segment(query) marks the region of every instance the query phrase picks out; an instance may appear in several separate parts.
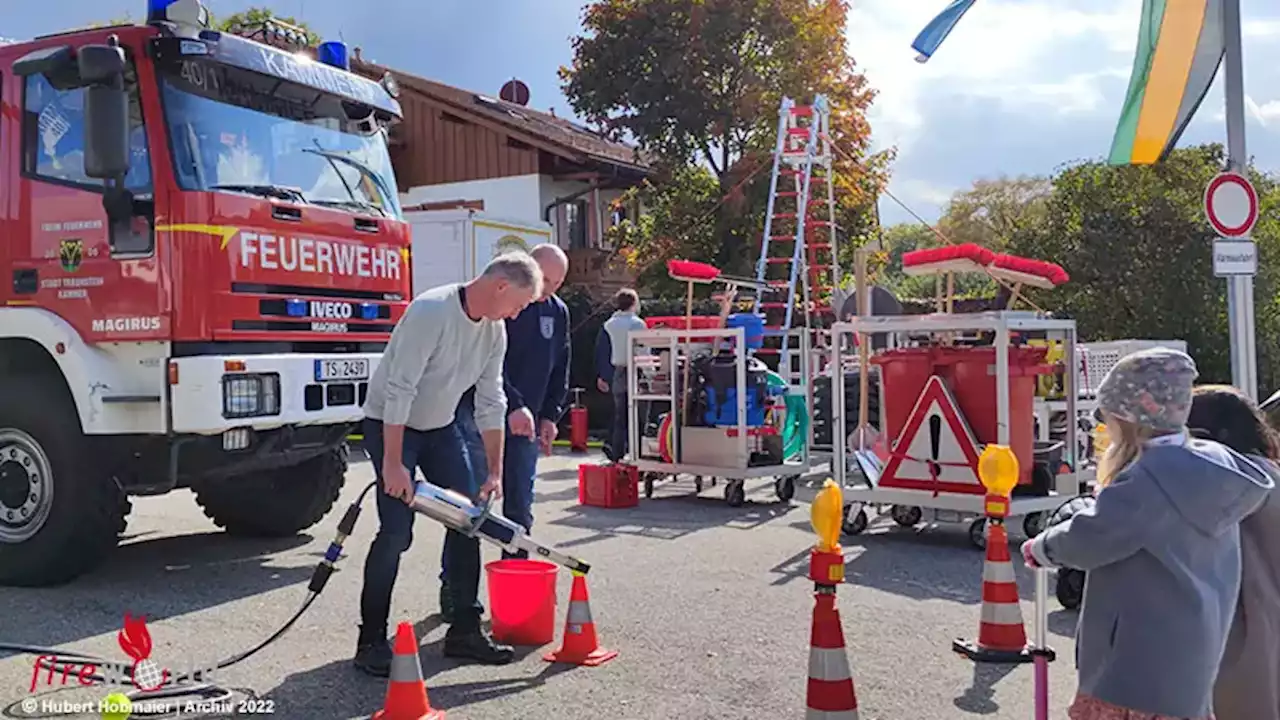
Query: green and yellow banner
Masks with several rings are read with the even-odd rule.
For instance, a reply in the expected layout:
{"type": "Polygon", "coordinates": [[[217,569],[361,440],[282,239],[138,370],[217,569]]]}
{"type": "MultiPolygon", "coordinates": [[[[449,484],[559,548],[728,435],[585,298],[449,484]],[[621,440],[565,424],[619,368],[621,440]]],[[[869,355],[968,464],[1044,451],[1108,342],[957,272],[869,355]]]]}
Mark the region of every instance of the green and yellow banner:
{"type": "Polygon", "coordinates": [[[1173,148],[1198,108],[1213,81],[1225,51],[1222,17],[1222,0],[1144,0],[1138,43],[1126,98],[1111,149],[1108,163],[1115,165],[1155,163],[1163,159],[1173,148]]]}

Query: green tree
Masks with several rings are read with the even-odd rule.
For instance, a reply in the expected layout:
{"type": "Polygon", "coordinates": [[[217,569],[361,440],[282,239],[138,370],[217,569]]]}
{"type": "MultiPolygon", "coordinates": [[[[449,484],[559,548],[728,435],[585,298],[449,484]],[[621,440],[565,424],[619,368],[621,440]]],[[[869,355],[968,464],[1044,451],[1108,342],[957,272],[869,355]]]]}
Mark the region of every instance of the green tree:
{"type": "MultiPolygon", "coordinates": [[[[1224,167],[1224,150],[1219,144],[1175,150],[1166,161],[1156,165],[1111,167],[1100,161],[1080,163],[1056,174],[1043,221],[1008,238],[1010,252],[1057,261],[1072,275],[1070,283],[1039,295],[1038,303],[1077,320],[1083,341],[1137,338],[1185,340],[1200,368],[1201,382],[1230,381],[1225,282],[1213,276],[1211,250],[1214,234],[1203,216],[1202,201],[1205,184],[1224,167]]],[[[1277,304],[1280,252],[1280,192],[1274,179],[1251,170],[1260,198],[1261,218],[1253,234],[1261,256],[1255,289],[1260,391],[1269,392],[1280,380],[1280,308],[1277,304]]]]}
{"type": "Polygon", "coordinates": [[[1053,184],[1049,178],[1034,176],[977,180],[970,189],[955,193],[939,222],[940,229],[953,243],[974,243],[1000,252],[1006,244],[1008,238],[1042,223],[1053,184]]]}
{"type": "Polygon", "coordinates": [[[693,162],[708,167],[726,201],[714,214],[715,251],[704,258],[741,273],[750,269],[758,252],[762,216],[781,97],[790,96],[803,103],[825,93],[833,106],[831,136],[841,148],[839,199],[845,235],[863,237],[870,218],[869,209],[890,155],[869,155],[870,130],[865,113],[875,95],[848,55],[844,29],[849,4],[844,0],[596,0],[584,10],[582,35],[573,39],[573,66],[561,69],[563,88],[576,112],[613,137],[631,139],[669,170],[693,162]]]}
{"type": "Polygon", "coordinates": [[[274,19],[297,27],[306,33],[308,46],[314,46],[321,41],[320,36],[316,33],[304,22],[298,20],[291,16],[285,16],[277,15],[267,7],[252,7],[240,12],[231,14],[222,19],[214,19],[213,23],[216,29],[239,35],[250,34],[267,22],[274,19]]]}
{"type": "MultiPolygon", "coordinates": [[[[1039,227],[1044,223],[1052,187],[1051,179],[1035,176],[1023,176],[1011,178],[980,179],[967,189],[956,192],[946,205],[936,225],[937,231],[918,223],[906,223],[886,228],[883,234],[883,253],[876,259],[877,281],[901,298],[926,299],[935,296],[935,278],[928,276],[907,276],[902,271],[902,255],[913,250],[949,244],[971,243],[1000,252],[1007,250],[1011,238],[1039,227]]],[[[957,297],[995,296],[996,284],[986,275],[974,273],[954,276],[954,287],[957,297]]]]}
{"type": "Polygon", "coordinates": [[[720,199],[719,182],[706,167],[692,165],[667,168],[654,179],[628,191],[619,202],[640,201],[646,210],[638,219],[623,222],[609,229],[609,241],[615,247],[620,248],[619,259],[637,274],[639,283],[651,292],[661,295],[679,293],[684,286],[669,279],[665,269],[665,261],[674,257],[700,258],[712,255],[716,251],[715,210],[720,199]]]}

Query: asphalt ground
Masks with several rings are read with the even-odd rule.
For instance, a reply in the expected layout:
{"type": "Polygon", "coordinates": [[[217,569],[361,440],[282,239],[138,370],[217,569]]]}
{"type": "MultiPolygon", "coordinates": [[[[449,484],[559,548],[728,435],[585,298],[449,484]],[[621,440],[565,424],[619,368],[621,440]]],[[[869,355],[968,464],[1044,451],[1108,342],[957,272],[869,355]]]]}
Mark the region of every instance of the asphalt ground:
{"type": "MultiPolygon", "coordinates": [[[[442,657],[436,579],[443,529],[426,518],[418,519],[414,544],[403,559],[392,618],[416,623],[431,702],[453,719],[693,720],[803,717],[813,593],[806,576],[808,551],[813,544],[808,502],[822,477],[808,478],[790,504],[777,502],[769,481],[748,481],[748,504],[732,509],[723,500],[723,484],[695,496],[691,482],[659,485],[654,497],[631,509],[613,510],[577,506],[576,467],[581,458],[561,455],[541,460],[534,535],[590,562],[589,599],[602,645],[621,651],[619,657],[598,668],[546,664],[541,655],[559,645],[571,577],[560,572],[556,640],[548,647],[519,649],[521,660],[504,668],[462,665],[442,657]]],[[[63,588],[33,590],[0,588],[0,642],[49,646],[123,660],[117,637],[125,612],[146,616],[157,663],[177,670],[234,655],[267,638],[304,601],[311,571],[326,549],[343,509],[373,477],[368,461],[356,457],[339,507],[305,535],[281,541],[235,539],[216,530],[185,491],[135,501],[126,541],[106,567],[63,588]]],[[[847,577],[837,596],[863,720],[934,720],[979,717],[1024,720],[1034,716],[1032,666],[977,666],[950,651],[954,637],[975,638],[978,629],[982,553],[969,545],[963,525],[901,530],[884,516],[860,536],[844,538],[847,577]]],[[[387,684],[357,673],[349,664],[356,640],[361,568],[378,520],[370,498],[337,572],[319,599],[290,632],[257,655],[216,675],[216,682],[270,702],[257,706],[283,718],[313,720],[367,717],[381,706],[387,684]]],[[[1062,717],[1075,689],[1072,634],[1076,616],[1050,600],[1050,632],[1059,659],[1051,665],[1051,716],[1062,717]]],[[[0,716],[19,716],[33,677],[31,657],[9,656],[0,660],[0,716]]],[[[96,701],[109,691],[98,687],[40,695],[51,701],[96,701]]],[[[1033,615],[1031,572],[1016,563],[1028,633],[1033,615]]],[[[497,558],[497,549],[486,545],[485,560],[497,558]]]]}

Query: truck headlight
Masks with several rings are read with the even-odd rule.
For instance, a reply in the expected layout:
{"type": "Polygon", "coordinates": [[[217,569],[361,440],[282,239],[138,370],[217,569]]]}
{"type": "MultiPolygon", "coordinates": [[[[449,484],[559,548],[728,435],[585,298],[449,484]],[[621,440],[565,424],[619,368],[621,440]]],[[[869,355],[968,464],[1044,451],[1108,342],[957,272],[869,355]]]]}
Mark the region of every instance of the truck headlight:
{"type": "Polygon", "coordinates": [[[280,411],[280,376],[274,373],[244,374],[225,375],[222,380],[223,392],[223,418],[242,418],[278,415],[280,411]]]}

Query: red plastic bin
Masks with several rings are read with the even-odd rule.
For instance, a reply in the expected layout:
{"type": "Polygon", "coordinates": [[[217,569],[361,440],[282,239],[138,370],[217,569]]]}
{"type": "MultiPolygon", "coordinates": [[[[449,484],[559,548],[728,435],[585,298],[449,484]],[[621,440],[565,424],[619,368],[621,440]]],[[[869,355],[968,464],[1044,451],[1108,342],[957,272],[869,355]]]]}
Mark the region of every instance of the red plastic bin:
{"type": "Polygon", "coordinates": [[[880,367],[883,397],[882,410],[885,426],[880,429],[883,435],[891,441],[895,440],[905,426],[918,397],[934,372],[934,365],[932,347],[887,350],[872,357],[872,363],[880,367]]]}
{"type": "MultiPolygon", "coordinates": [[[[874,360],[881,368],[885,395],[884,410],[888,436],[895,439],[905,424],[916,401],[931,375],[941,376],[954,397],[964,418],[980,443],[986,444],[998,442],[995,352],[994,347],[931,347],[893,350],[882,353],[874,360]]],[[[1029,484],[1032,478],[1035,441],[1034,399],[1038,375],[1053,372],[1050,366],[1043,364],[1048,348],[1010,347],[1009,384],[1010,446],[1020,464],[1020,484],[1029,484]]]]}
{"type": "MultiPolygon", "coordinates": [[[[943,366],[943,373],[961,411],[980,442],[993,443],[998,441],[996,365],[995,347],[977,348],[939,348],[938,360],[943,366]]],[[[1035,441],[1034,399],[1038,376],[1051,371],[1050,367],[1043,364],[1048,348],[1011,347],[1009,361],[1009,444],[1019,462],[1021,484],[1030,484],[1032,479],[1035,441]]]]}
{"type": "Polygon", "coordinates": [[[599,465],[584,463],[579,465],[578,494],[580,505],[608,508],[625,508],[634,507],[639,504],[639,470],[633,466],[619,465],[599,465]]]}

